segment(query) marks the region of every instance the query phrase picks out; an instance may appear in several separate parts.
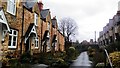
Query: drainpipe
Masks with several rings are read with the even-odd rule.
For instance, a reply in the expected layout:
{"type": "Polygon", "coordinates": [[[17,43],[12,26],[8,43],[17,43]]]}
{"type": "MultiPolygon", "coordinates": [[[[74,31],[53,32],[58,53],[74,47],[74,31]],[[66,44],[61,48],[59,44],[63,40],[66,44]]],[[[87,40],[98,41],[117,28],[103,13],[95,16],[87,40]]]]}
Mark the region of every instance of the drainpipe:
{"type": "Polygon", "coordinates": [[[20,52],[21,56],[22,54],[22,48],[23,36],[24,24],[24,6],[22,4],[23,9],[22,18],[22,27],[21,38],[21,42],[20,45],[21,43],[20,52]]]}
{"type": "Polygon", "coordinates": [[[40,53],[42,50],[42,32],[43,20],[41,23],[41,46],[40,53]]]}

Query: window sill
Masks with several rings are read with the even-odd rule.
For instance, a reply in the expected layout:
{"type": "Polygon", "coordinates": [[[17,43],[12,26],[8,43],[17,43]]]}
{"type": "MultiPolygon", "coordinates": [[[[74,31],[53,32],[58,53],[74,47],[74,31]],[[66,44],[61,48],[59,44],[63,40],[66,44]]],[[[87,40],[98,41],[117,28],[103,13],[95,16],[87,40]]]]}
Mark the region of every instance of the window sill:
{"type": "Polygon", "coordinates": [[[38,49],[38,47],[35,47],[35,49],[38,49]]]}
{"type": "Polygon", "coordinates": [[[15,16],[16,14],[11,12],[7,10],[7,12],[11,15],[15,16]]]}
{"type": "Polygon", "coordinates": [[[8,46],[8,48],[12,49],[16,49],[16,46],[8,46]]]}

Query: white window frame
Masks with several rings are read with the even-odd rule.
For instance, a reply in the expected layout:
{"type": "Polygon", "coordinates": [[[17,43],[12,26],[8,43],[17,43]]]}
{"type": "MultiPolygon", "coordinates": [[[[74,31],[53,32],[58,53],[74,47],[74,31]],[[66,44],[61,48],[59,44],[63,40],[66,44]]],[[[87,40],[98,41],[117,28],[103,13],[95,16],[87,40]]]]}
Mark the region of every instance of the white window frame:
{"type": "Polygon", "coordinates": [[[17,14],[16,13],[16,2],[15,1],[17,0],[7,0],[7,12],[13,15],[17,14]]]}
{"type": "Polygon", "coordinates": [[[47,36],[49,39],[50,37],[50,33],[48,31],[47,36]]]}
{"type": "Polygon", "coordinates": [[[37,38],[35,38],[35,48],[38,48],[39,46],[39,39],[37,38]]]}
{"type": "Polygon", "coordinates": [[[18,31],[17,31],[13,29],[10,30],[13,32],[9,33],[9,38],[11,36],[11,40],[9,40],[9,43],[11,41],[10,46],[8,43],[8,48],[16,48],[17,47],[17,43],[18,31]],[[14,39],[12,38],[16,37],[16,41],[14,41],[14,39]],[[13,42],[15,42],[15,46],[13,46],[13,42]],[[14,35],[14,30],[16,33],[16,35],[14,35]],[[11,34],[11,33],[12,33],[13,34],[11,34]]]}
{"type": "Polygon", "coordinates": [[[56,35],[55,41],[57,41],[57,37],[56,35]]]}
{"type": "Polygon", "coordinates": [[[36,13],[34,13],[34,20],[35,26],[38,26],[38,14],[36,13]]]}
{"type": "Polygon", "coordinates": [[[55,51],[58,49],[57,44],[55,41],[55,51]]]}

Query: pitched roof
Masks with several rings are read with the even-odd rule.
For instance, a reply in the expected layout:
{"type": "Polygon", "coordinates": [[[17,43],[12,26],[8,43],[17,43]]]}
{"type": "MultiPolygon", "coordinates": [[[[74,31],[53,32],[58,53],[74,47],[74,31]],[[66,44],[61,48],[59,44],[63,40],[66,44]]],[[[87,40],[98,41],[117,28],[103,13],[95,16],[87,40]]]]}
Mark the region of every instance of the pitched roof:
{"type": "Polygon", "coordinates": [[[41,18],[43,19],[47,19],[46,18],[49,12],[49,9],[44,9],[39,13],[41,14],[41,18]]]}
{"type": "Polygon", "coordinates": [[[7,22],[4,12],[2,7],[0,7],[0,23],[1,23],[6,26],[6,28],[9,32],[10,30],[10,28],[7,22]]]}
{"type": "Polygon", "coordinates": [[[25,37],[29,37],[28,36],[32,29],[34,25],[34,23],[31,23],[28,28],[28,29],[25,34],[25,37]]]}
{"type": "Polygon", "coordinates": [[[26,3],[25,1],[23,5],[28,9],[32,10],[33,7],[36,2],[32,1],[26,0],[26,3]]]}

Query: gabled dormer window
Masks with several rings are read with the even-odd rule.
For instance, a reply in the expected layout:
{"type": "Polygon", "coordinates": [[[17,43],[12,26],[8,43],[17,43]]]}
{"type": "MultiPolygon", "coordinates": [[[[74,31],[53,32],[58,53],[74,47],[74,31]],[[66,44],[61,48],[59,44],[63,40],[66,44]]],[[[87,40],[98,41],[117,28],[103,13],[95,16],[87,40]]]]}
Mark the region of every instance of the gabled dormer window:
{"type": "Polygon", "coordinates": [[[15,0],[7,0],[7,12],[11,13],[9,14],[15,15],[16,11],[16,4],[15,0]]]}
{"type": "Polygon", "coordinates": [[[11,29],[9,35],[9,41],[8,48],[16,48],[17,47],[17,43],[18,31],[11,29]]]}
{"type": "Polygon", "coordinates": [[[35,12],[34,14],[34,20],[35,26],[38,26],[38,16],[35,12]]]}

